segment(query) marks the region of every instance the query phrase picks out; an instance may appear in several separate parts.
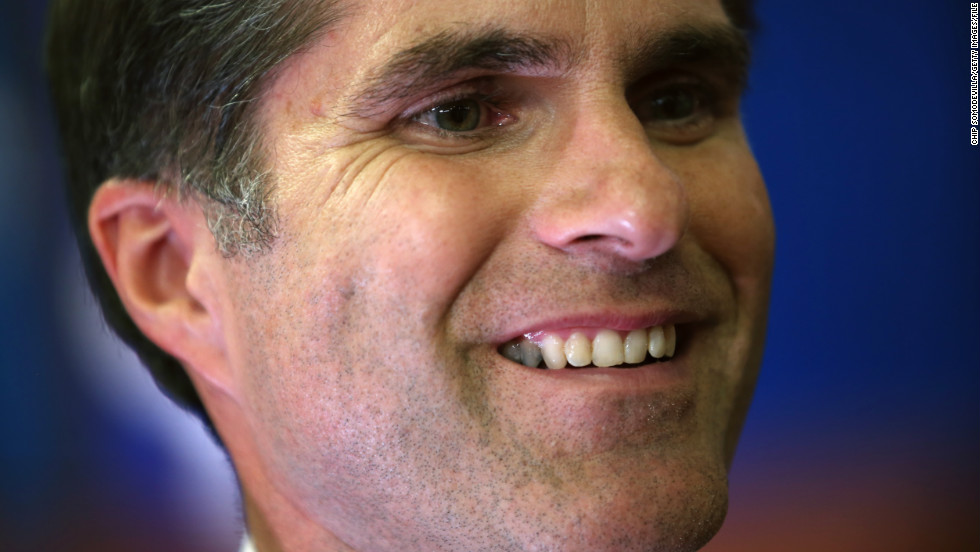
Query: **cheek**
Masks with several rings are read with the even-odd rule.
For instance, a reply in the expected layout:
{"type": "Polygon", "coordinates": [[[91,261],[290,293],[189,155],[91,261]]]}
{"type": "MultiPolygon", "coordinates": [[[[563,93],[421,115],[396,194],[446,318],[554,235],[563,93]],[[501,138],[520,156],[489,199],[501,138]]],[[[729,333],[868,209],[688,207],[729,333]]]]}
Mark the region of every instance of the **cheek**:
{"type": "Polygon", "coordinates": [[[468,161],[417,154],[404,159],[387,172],[386,181],[377,186],[379,191],[369,202],[358,232],[371,237],[364,248],[372,257],[366,261],[375,267],[377,275],[402,294],[402,299],[417,304],[422,312],[437,315],[445,310],[502,239],[508,217],[499,176],[468,161]]]}
{"type": "Polygon", "coordinates": [[[702,248],[720,264],[734,285],[740,302],[748,302],[756,306],[766,300],[773,260],[774,240],[774,227],[766,188],[756,162],[745,143],[730,147],[715,147],[700,158],[710,159],[712,163],[686,167],[685,172],[692,212],[689,231],[702,248]]]}
{"type": "Polygon", "coordinates": [[[396,408],[392,397],[405,397],[413,383],[384,367],[404,364],[404,357],[421,358],[433,351],[414,350],[435,332],[462,288],[496,246],[506,214],[502,208],[500,179],[463,160],[412,153],[386,159],[385,154],[374,158],[354,177],[334,188],[326,199],[296,194],[281,201],[283,234],[272,256],[243,274],[252,289],[264,288],[262,304],[252,304],[253,292],[241,293],[242,304],[251,305],[243,318],[246,346],[264,348],[253,350],[247,362],[255,367],[250,385],[256,397],[273,397],[263,407],[288,409],[292,412],[259,412],[260,419],[296,419],[298,428],[268,428],[285,448],[297,448],[299,442],[328,441],[335,413],[366,421],[386,418],[383,412],[396,408]],[[401,389],[386,395],[384,389],[401,389]]]}
{"type": "MultiPolygon", "coordinates": [[[[689,235],[717,266],[729,286],[735,309],[730,324],[726,326],[730,341],[718,366],[729,366],[733,398],[738,401],[747,401],[762,352],[774,251],[774,227],[765,185],[753,156],[744,142],[716,141],[702,145],[707,151],[699,152],[698,159],[710,159],[710,163],[693,161],[682,166],[680,172],[687,184],[691,211],[689,235]]],[[[713,400],[728,402],[723,396],[713,400]]]]}

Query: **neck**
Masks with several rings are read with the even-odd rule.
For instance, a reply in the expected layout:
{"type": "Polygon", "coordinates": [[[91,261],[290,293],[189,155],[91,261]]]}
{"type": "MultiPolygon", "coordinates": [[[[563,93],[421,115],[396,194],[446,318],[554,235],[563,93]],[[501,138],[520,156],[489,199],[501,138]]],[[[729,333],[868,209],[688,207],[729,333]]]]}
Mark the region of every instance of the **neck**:
{"type": "Polygon", "coordinates": [[[239,481],[247,530],[257,552],[357,552],[334,536],[332,532],[307,514],[301,504],[291,499],[288,489],[281,488],[268,473],[267,463],[263,461],[262,446],[257,440],[254,433],[244,420],[237,402],[225,393],[216,392],[209,386],[196,381],[198,390],[211,391],[205,394],[205,403],[232,460],[239,481]]]}
{"type": "Polygon", "coordinates": [[[272,500],[269,495],[264,495],[262,500],[257,500],[244,485],[242,492],[244,511],[247,529],[257,552],[357,552],[325,529],[317,524],[277,493],[272,500]]]}

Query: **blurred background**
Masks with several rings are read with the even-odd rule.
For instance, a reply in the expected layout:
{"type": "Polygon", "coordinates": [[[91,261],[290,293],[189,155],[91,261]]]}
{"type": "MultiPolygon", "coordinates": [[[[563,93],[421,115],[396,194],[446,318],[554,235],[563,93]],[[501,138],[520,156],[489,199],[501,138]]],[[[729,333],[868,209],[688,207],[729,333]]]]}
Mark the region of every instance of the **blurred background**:
{"type": "MultiPolygon", "coordinates": [[[[744,107],[746,125],[770,189],[779,234],[768,346],[760,381],[731,476],[732,496],[728,521],[707,551],[959,552],[980,550],[980,152],[969,140],[969,2],[854,1],[837,3],[760,1],[753,74],[744,107]]],[[[3,2],[0,20],[0,355],[0,551],[234,551],[241,532],[237,493],[229,466],[195,420],[166,402],[131,355],[106,330],[85,285],[66,220],[54,129],[39,63],[45,2],[3,2]]]]}

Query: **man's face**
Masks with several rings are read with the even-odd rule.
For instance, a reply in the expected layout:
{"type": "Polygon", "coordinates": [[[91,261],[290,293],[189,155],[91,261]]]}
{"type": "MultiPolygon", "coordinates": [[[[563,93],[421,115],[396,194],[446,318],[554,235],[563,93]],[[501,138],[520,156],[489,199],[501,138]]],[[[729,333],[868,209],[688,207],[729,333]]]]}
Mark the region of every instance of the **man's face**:
{"type": "Polygon", "coordinates": [[[415,0],[355,2],[346,19],[308,50],[289,60],[264,99],[262,111],[282,233],[269,254],[227,262],[224,327],[245,413],[261,458],[256,459],[281,494],[313,520],[356,549],[427,550],[681,550],[700,546],[719,528],[727,504],[726,472],[760,361],[774,235],[766,192],[737,116],[740,63],[724,11],[715,0],[415,0]],[[507,358],[525,335],[525,350],[562,339],[578,349],[599,335],[595,363],[616,363],[618,338],[668,334],[677,331],[673,358],[607,367],[530,368],[507,358]]]}

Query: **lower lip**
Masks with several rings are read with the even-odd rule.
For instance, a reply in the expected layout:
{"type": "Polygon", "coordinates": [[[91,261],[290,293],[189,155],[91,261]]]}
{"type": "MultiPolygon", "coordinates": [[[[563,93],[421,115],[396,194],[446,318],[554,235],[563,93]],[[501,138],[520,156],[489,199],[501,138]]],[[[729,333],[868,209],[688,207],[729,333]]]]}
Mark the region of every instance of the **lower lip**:
{"type": "Polygon", "coordinates": [[[533,419],[531,436],[539,436],[545,442],[564,444],[546,449],[557,455],[585,452],[592,454],[608,451],[647,447],[693,432],[683,426],[694,422],[698,392],[695,374],[686,355],[680,352],[673,359],[629,368],[538,369],[516,364],[502,357],[488,375],[491,383],[499,392],[492,395],[490,401],[496,403],[494,410],[501,419],[514,419],[513,427],[520,427],[533,419]]]}
{"type": "Polygon", "coordinates": [[[627,368],[599,367],[552,369],[533,368],[514,363],[501,357],[508,365],[502,369],[517,371],[531,386],[539,382],[547,386],[578,387],[611,391],[617,390],[627,394],[642,394],[665,390],[691,380],[689,372],[685,367],[684,359],[680,354],[669,360],[627,368]]]}

